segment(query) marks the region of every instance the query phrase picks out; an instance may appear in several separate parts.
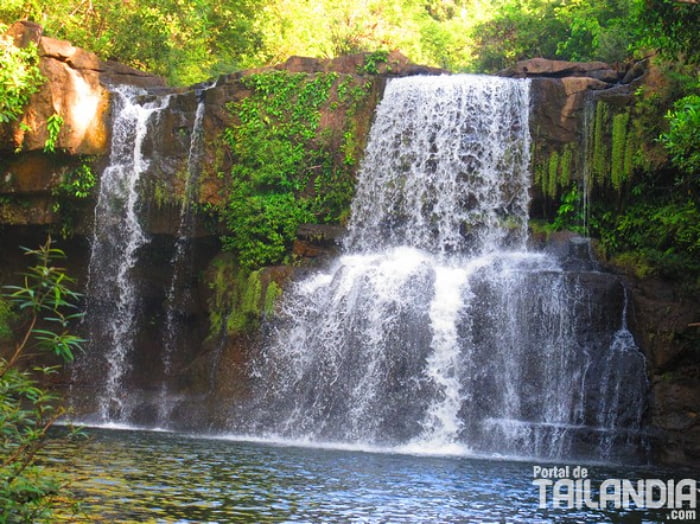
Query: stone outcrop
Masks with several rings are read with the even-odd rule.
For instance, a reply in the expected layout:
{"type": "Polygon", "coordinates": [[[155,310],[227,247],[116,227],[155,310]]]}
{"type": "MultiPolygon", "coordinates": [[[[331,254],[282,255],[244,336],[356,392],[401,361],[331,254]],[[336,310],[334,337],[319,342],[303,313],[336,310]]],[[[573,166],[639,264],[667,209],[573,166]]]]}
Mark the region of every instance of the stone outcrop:
{"type": "MultiPolygon", "coordinates": [[[[299,72],[309,74],[323,72],[334,72],[344,74],[360,74],[367,73],[367,58],[370,53],[360,53],[351,55],[344,55],[330,60],[295,56],[291,57],[283,64],[274,67],[274,69],[282,69],[291,72],[299,72]]],[[[383,59],[376,62],[372,73],[387,77],[394,77],[418,75],[450,74],[445,70],[427,66],[417,65],[410,62],[408,58],[397,51],[392,51],[383,59]]]]}
{"type": "Polygon", "coordinates": [[[102,62],[95,54],[73,46],[69,42],[43,36],[41,27],[31,22],[17,22],[10,27],[8,34],[14,38],[15,45],[25,47],[31,42],[37,45],[40,58],[40,70],[47,80],[40,90],[32,96],[22,120],[13,124],[9,132],[5,129],[5,138],[10,135],[11,141],[4,140],[0,145],[0,150],[12,150],[33,151],[42,150],[47,139],[46,122],[51,115],[60,115],[64,122],[55,147],[72,155],[100,155],[106,152],[109,129],[108,117],[109,103],[109,94],[104,84],[125,82],[133,85],[148,86],[163,85],[163,80],[114,62],[102,62]]]}
{"type": "Polygon", "coordinates": [[[531,132],[534,145],[532,163],[537,179],[532,188],[532,216],[540,218],[553,213],[551,199],[566,188],[553,185],[547,191],[547,183],[542,181],[548,172],[557,171],[557,165],[552,170],[553,154],[559,160],[567,156],[566,180],[582,180],[586,161],[586,139],[589,132],[586,125],[592,125],[590,112],[598,100],[621,106],[633,103],[633,94],[646,73],[646,62],[642,61],[630,67],[612,66],[602,62],[590,62],[584,63],[535,58],[519,62],[514,66],[498,73],[502,76],[531,79],[531,132]]]}
{"type": "Polygon", "coordinates": [[[647,358],[651,393],[651,409],[649,414],[658,458],[665,462],[684,464],[700,464],[700,302],[697,297],[690,296],[682,290],[674,289],[672,283],[655,278],[643,280],[633,278],[628,281],[633,304],[630,316],[630,324],[647,358]]]}
{"type": "MultiPolygon", "coordinates": [[[[633,94],[640,85],[656,89],[664,83],[658,72],[645,59],[625,69],[617,69],[602,63],[575,63],[532,58],[500,73],[505,76],[531,79],[532,114],[531,125],[534,146],[533,163],[536,177],[533,183],[531,217],[552,219],[563,187],[542,182],[553,171],[571,181],[582,181],[585,166],[591,169],[592,151],[588,150],[595,131],[596,103],[602,102],[610,113],[629,114],[636,102],[633,94]],[[567,173],[562,173],[562,159],[569,154],[567,173]]],[[[656,278],[643,280],[626,275],[630,304],[628,319],[636,340],[647,359],[650,390],[650,411],[647,416],[657,459],[667,462],[685,464],[700,463],[700,377],[699,354],[700,330],[697,313],[700,309],[697,299],[674,287],[674,283],[656,278]]],[[[603,130],[601,141],[610,151],[613,138],[609,130],[603,130]]],[[[623,272],[618,268],[607,267],[609,271],[623,272]]],[[[609,119],[601,127],[609,127],[609,119]]]]}
{"type": "Polygon", "coordinates": [[[538,77],[563,78],[582,77],[596,79],[609,83],[615,83],[621,80],[623,75],[606,63],[602,62],[573,62],[540,58],[534,58],[521,61],[514,66],[498,73],[502,76],[519,78],[538,77]]]}

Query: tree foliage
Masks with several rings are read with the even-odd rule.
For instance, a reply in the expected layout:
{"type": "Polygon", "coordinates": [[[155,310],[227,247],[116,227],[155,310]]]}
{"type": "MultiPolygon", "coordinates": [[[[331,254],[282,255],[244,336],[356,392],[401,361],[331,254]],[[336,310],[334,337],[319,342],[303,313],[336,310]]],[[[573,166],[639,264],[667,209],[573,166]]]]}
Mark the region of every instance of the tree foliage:
{"type": "Polygon", "coordinates": [[[151,0],[147,2],[115,2],[107,0],[8,0],[0,4],[0,19],[8,23],[22,19],[34,21],[43,26],[46,35],[66,40],[97,53],[102,59],[115,59],[132,66],[165,76],[174,84],[187,84],[197,82],[219,73],[228,72],[253,64],[261,41],[256,25],[256,14],[265,2],[258,0],[240,0],[234,3],[223,0],[151,0]]]}
{"type": "MultiPolygon", "coordinates": [[[[83,315],[76,306],[80,296],[70,288],[72,281],[66,274],[64,268],[55,265],[56,260],[64,257],[63,251],[53,247],[50,239],[37,249],[24,249],[26,254],[36,259],[23,276],[23,283],[16,286],[7,286],[2,294],[0,304],[10,305],[16,313],[10,323],[18,324],[15,329],[18,336],[0,338],[0,453],[0,522],[51,522],[54,499],[64,490],[67,478],[49,472],[37,464],[37,453],[48,439],[48,430],[64,412],[59,397],[40,387],[38,379],[57,372],[55,367],[26,367],[28,360],[36,360],[36,353],[47,353],[64,362],[72,360],[75,352],[80,350],[84,341],[71,332],[71,325],[83,315]]],[[[5,311],[5,324],[9,314],[5,311]]]]}
{"type": "Polygon", "coordinates": [[[691,94],[676,101],[672,110],[667,113],[666,118],[669,124],[669,130],[659,137],[668,152],[674,165],[686,175],[700,174],[700,94],[691,94]]]}
{"type": "Polygon", "coordinates": [[[700,14],[700,3],[680,0],[640,0],[638,7],[636,25],[641,46],[661,51],[665,55],[673,59],[679,59],[697,63],[700,59],[700,14]]]}
{"type": "Polygon", "coordinates": [[[242,0],[234,3],[223,0],[151,0],[147,2],[111,2],[107,0],[7,0],[0,5],[0,19],[8,23],[20,19],[31,19],[44,26],[47,35],[65,39],[96,52],[104,59],[110,58],[166,76],[173,84],[194,83],[224,72],[282,62],[290,56],[334,57],[342,54],[379,50],[399,50],[415,62],[460,71],[493,72],[525,57],[539,56],[571,60],[599,59],[614,62],[624,60],[640,48],[659,49],[674,56],[696,57],[700,46],[697,29],[700,6],[696,3],[668,0],[371,0],[340,2],[332,0],[242,0]]]}
{"type": "Polygon", "coordinates": [[[16,47],[10,37],[3,34],[6,29],[0,22],[0,124],[15,120],[20,116],[31,95],[38,90],[44,79],[39,69],[37,48],[33,44],[23,48],[16,47]]]}

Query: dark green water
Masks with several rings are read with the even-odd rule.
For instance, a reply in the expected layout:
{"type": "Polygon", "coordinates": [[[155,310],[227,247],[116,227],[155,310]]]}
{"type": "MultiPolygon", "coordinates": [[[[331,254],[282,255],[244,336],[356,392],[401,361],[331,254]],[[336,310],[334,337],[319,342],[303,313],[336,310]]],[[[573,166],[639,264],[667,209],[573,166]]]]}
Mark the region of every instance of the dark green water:
{"type": "MultiPolygon", "coordinates": [[[[533,466],[553,466],[531,462],[477,459],[462,457],[435,457],[385,453],[311,448],[195,437],[174,433],[88,429],[89,440],[60,447],[48,447],[46,460],[55,466],[72,472],[78,479],[73,486],[83,504],[83,515],[69,521],[96,522],[341,522],[667,522],[672,516],[669,509],[639,511],[620,509],[601,510],[553,508],[550,497],[546,509],[538,508],[538,486],[533,485],[533,466]]],[[[605,478],[691,478],[693,472],[642,467],[585,465],[594,484],[605,478]]]]}

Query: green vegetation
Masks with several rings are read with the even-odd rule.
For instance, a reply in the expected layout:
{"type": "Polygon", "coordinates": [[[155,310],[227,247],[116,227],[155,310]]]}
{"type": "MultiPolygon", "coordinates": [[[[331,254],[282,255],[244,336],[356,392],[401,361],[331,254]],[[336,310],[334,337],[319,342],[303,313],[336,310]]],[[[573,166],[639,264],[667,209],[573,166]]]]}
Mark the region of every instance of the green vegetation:
{"type": "Polygon", "coordinates": [[[8,286],[0,299],[0,327],[13,327],[15,331],[14,346],[9,343],[8,333],[4,331],[0,343],[3,356],[0,360],[0,484],[0,522],[51,522],[55,504],[64,498],[68,479],[60,475],[51,473],[37,464],[37,453],[49,438],[48,430],[64,412],[59,397],[41,388],[37,380],[56,372],[57,367],[26,367],[29,358],[36,362],[35,352],[51,355],[63,363],[72,360],[75,352],[81,350],[83,340],[70,332],[71,325],[82,316],[76,306],[80,296],[69,288],[71,281],[63,268],[55,265],[55,261],[64,256],[62,251],[53,247],[50,238],[45,244],[34,250],[24,248],[25,253],[36,260],[23,275],[24,281],[20,286],[8,286]],[[8,305],[12,305],[12,312],[8,311],[8,305]]]}
{"type": "MultiPolygon", "coordinates": [[[[697,150],[700,128],[695,105],[697,95],[689,95],[674,104],[674,109],[665,114],[670,130],[649,141],[649,129],[659,130],[658,123],[663,122],[664,108],[680,86],[671,86],[665,94],[659,93],[652,95],[640,91],[634,104],[626,107],[615,107],[598,101],[588,141],[591,146],[587,159],[592,175],[587,187],[590,206],[585,217],[582,212],[583,185],[577,181],[568,191],[555,191],[552,184],[544,186],[545,180],[539,181],[544,193],[560,203],[549,229],[570,229],[599,239],[599,249],[609,260],[641,278],[661,276],[681,282],[686,292],[693,293],[700,289],[700,165],[697,150]],[[668,160],[664,160],[663,151],[668,152],[668,160]]],[[[550,164],[557,158],[555,151],[550,157],[550,164]]]]}
{"type": "Polygon", "coordinates": [[[366,55],[365,60],[363,65],[358,72],[361,74],[378,74],[379,70],[378,65],[382,63],[386,63],[388,58],[388,51],[376,51],[366,55]]]}
{"type": "Polygon", "coordinates": [[[64,123],[64,119],[58,114],[53,114],[47,118],[46,124],[47,134],[48,135],[44,145],[44,151],[51,153],[55,152],[55,148],[59,135],[61,129],[64,123]]]}
{"type": "MultiPolygon", "coordinates": [[[[0,124],[16,120],[22,113],[24,107],[32,94],[38,90],[44,79],[38,67],[38,54],[36,46],[32,44],[22,48],[15,47],[11,38],[3,35],[7,27],[0,22],[0,124]]],[[[0,21],[3,17],[0,13],[0,21]]]]}
{"type": "Polygon", "coordinates": [[[575,149],[573,144],[567,144],[562,147],[561,152],[554,150],[548,155],[543,155],[541,151],[537,152],[535,156],[536,160],[534,168],[534,182],[542,191],[547,197],[554,198],[560,194],[562,190],[569,188],[569,184],[575,168],[574,159],[574,153],[575,149]]]}
{"type": "Polygon", "coordinates": [[[264,269],[252,271],[241,267],[237,260],[229,255],[222,255],[213,261],[211,267],[210,286],[212,293],[209,306],[210,312],[210,334],[215,337],[223,333],[234,335],[250,332],[258,327],[262,319],[274,311],[276,300],[281,294],[281,289],[277,283],[266,275],[264,269]]]}
{"type": "Polygon", "coordinates": [[[668,59],[697,64],[700,59],[700,33],[697,29],[700,25],[700,11],[696,2],[680,0],[644,0],[636,3],[635,16],[635,29],[638,40],[637,48],[658,50],[668,59]]]}
{"type": "Polygon", "coordinates": [[[251,269],[286,261],[299,224],[319,221],[338,222],[347,211],[351,196],[352,168],[359,143],[352,125],[342,131],[341,162],[333,161],[333,130],[320,127],[321,110],[332,106],[335,111],[346,108],[346,115],[352,115],[369,91],[370,84],[352,87],[350,78],[341,79],[337,73],[311,75],[275,71],[244,76],[240,82],[252,92],[247,98],[228,106],[237,123],[224,132],[224,140],[232,153],[233,167],[227,182],[225,207],[219,210],[223,222],[231,233],[223,238],[224,248],[237,254],[243,268],[251,269]]]}
{"type": "Polygon", "coordinates": [[[71,0],[8,0],[0,5],[0,20],[10,23],[23,19],[34,21],[43,26],[47,36],[69,40],[74,44],[96,52],[102,59],[115,59],[132,66],[166,76],[175,84],[189,84],[222,72],[229,72],[243,66],[252,65],[261,44],[257,15],[263,15],[260,9],[264,3],[257,0],[239,0],[233,4],[218,0],[155,0],[147,2],[116,2],[105,0],[93,0],[86,2],[71,0]]]}
{"type": "MultiPolygon", "coordinates": [[[[665,82],[640,88],[632,105],[620,107],[601,102],[597,103],[589,132],[587,158],[590,174],[587,186],[589,206],[586,217],[575,211],[579,206],[572,206],[572,195],[578,192],[583,200],[583,185],[574,185],[568,193],[563,183],[555,194],[551,180],[539,180],[544,193],[556,200],[560,194],[559,209],[553,220],[553,227],[582,231],[585,218],[588,234],[598,239],[600,250],[608,259],[640,277],[661,276],[675,280],[686,293],[696,293],[700,288],[700,165],[697,146],[700,139],[700,89],[698,65],[700,61],[700,36],[696,29],[700,19],[700,5],[674,0],[628,1],[630,20],[618,19],[614,24],[627,23],[625,34],[629,40],[626,56],[657,53],[652,65],[663,72],[665,82]]],[[[599,9],[594,2],[589,8],[599,9]]]]}
{"type": "Polygon", "coordinates": [[[674,166],[686,175],[700,172],[700,126],[700,95],[692,94],[682,98],[675,103],[674,108],[667,113],[666,118],[669,124],[669,130],[660,136],[660,140],[668,153],[674,166]]]}
{"type": "MultiPolygon", "coordinates": [[[[595,0],[369,0],[365,2],[336,2],[332,0],[245,0],[232,3],[219,0],[127,2],[58,0],[9,0],[0,7],[0,19],[8,23],[21,19],[33,20],[42,25],[47,35],[65,39],[105,57],[166,76],[173,84],[190,84],[221,73],[282,62],[294,55],[326,58],[358,52],[398,50],[416,62],[457,71],[493,72],[520,60],[535,56],[575,60],[601,59],[613,62],[626,60],[634,48],[692,49],[696,42],[697,8],[670,0],[595,0]]],[[[370,73],[376,63],[365,64],[370,73]]]]}
{"type": "Polygon", "coordinates": [[[593,214],[593,230],[600,239],[603,250],[615,261],[621,257],[627,261],[634,260],[643,270],[633,269],[638,275],[647,276],[658,275],[681,281],[688,285],[686,292],[695,293],[700,287],[700,207],[697,200],[685,199],[669,195],[659,198],[643,198],[638,202],[629,204],[621,213],[613,213],[599,204],[593,214]]]}
{"type": "Polygon", "coordinates": [[[91,165],[92,161],[91,157],[83,157],[74,169],[65,169],[61,175],[59,183],[52,189],[51,194],[53,198],[52,211],[58,214],[60,219],[56,229],[63,239],[72,236],[75,224],[79,218],[80,210],[76,205],[76,201],[87,199],[96,185],[97,179],[91,165]]]}

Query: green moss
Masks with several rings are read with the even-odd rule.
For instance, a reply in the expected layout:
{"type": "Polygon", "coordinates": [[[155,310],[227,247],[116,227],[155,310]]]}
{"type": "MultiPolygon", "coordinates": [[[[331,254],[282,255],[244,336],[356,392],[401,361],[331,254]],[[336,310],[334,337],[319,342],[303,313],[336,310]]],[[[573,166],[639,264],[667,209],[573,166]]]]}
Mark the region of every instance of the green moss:
{"type": "Polygon", "coordinates": [[[573,144],[568,144],[564,147],[559,166],[559,171],[558,184],[560,188],[568,187],[572,178],[573,162],[573,144]]]}
{"type": "Polygon", "coordinates": [[[572,144],[566,144],[559,150],[555,150],[545,154],[541,151],[535,151],[534,174],[534,184],[539,187],[544,195],[553,199],[559,195],[563,189],[568,188],[573,177],[574,165],[574,152],[575,146],[572,144]]]}
{"type": "Polygon", "coordinates": [[[609,110],[607,104],[599,101],[596,105],[593,129],[593,140],[592,163],[591,170],[594,182],[602,185],[608,176],[609,156],[606,133],[609,110]]]}
{"type": "MultiPolygon", "coordinates": [[[[628,179],[630,173],[626,169],[625,161],[627,148],[627,128],[629,117],[629,112],[624,112],[619,114],[614,115],[612,119],[612,141],[611,164],[611,171],[610,176],[613,188],[617,190],[621,188],[624,181],[628,179]]],[[[627,167],[629,170],[630,166],[628,163],[627,167]]]]}
{"type": "Polygon", "coordinates": [[[278,298],[282,295],[282,289],[276,282],[272,281],[267,286],[263,302],[262,308],[262,312],[265,316],[273,314],[278,298]]]}
{"type": "Polygon", "coordinates": [[[588,137],[591,149],[587,160],[592,183],[588,185],[589,191],[593,185],[601,188],[608,187],[618,192],[622,190],[624,183],[630,179],[636,164],[640,163],[637,157],[638,141],[637,136],[639,127],[632,117],[632,111],[629,107],[617,108],[600,101],[596,104],[594,121],[591,131],[592,136],[588,137]]]}
{"type": "Polygon", "coordinates": [[[623,163],[623,171],[626,179],[630,179],[632,175],[635,165],[635,159],[637,155],[637,148],[634,134],[628,131],[626,139],[624,156],[623,163]]]}
{"type": "Polygon", "coordinates": [[[541,219],[530,219],[528,222],[528,228],[532,235],[543,235],[547,240],[551,234],[553,230],[552,224],[545,220],[541,219]]]}
{"type": "Polygon", "coordinates": [[[210,315],[210,332],[213,337],[223,332],[234,335],[253,331],[257,329],[262,319],[274,311],[275,304],[282,292],[280,286],[275,282],[265,278],[264,269],[252,271],[242,268],[233,256],[226,254],[216,258],[212,264],[210,281],[209,286],[212,292],[209,303],[210,315]]]}
{"type": "Polygon", "coordinates": [[[547,174],[547,183],[546,187],[545,194],[551,197],[555,197],[557,193],[558,172],[559,164],[559,155],[557,151],[553,151],[550,155],[548,163],[547,174]]]}
{"type": "Polygon", "coordinates": [[[614,256],[611,260],[612,264],[622,269],[627,273],[635,275],[638,279],[644,279],[654,275],[657,271],[655,265],[642,253],[634,251],[630,252],[624,252],[614,256]]]}
{"type": "Polygon", "coordinates": [[[538,159],[535,161],[533,171],[534,169],[534,184],[545,192],[545,188],[547,187],[547,172],[544,166],[546,164],[538,159]]]}

